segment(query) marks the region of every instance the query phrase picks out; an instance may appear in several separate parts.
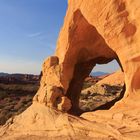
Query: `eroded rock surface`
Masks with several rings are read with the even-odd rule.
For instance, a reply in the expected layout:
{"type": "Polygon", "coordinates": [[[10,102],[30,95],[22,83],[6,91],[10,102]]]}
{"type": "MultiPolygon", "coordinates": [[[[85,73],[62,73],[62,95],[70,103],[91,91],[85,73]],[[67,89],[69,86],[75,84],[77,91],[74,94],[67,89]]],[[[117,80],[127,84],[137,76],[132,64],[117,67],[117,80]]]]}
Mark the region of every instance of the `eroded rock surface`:
{"type": "Polygon", "coordinates": [[[58,39],[56,53],[55,51],[55,56],[48,58],[45,62],[43,66],[42,76],[40,89],[34,98],[33,105],[20,115],[5,125],[1,130],[2,134],[2,138],[7,138],[14,134],[20,136],[27,135],[26,139],[32,135],[48,137],[66,136],[67,139],[76,139],[76,135],[79,139],[85,137],[91,139],[102,139],[133,140],[131,139],[139,140],[140,136],[140,81],[140,49],[139,45],[140,27],[140,4],[139,0],[68,0],[68,8],[63,26],[58,39]],[[79,103],[79,97],[82,87],[84,79],[88,76],[91,71],[96,64],[106,64],[114,59],[116,59],[120,65],[124,73],[126,89],[123,99],[118,103],[116,103],[114,107],[107,111],[98,111],[94,113],[87,113],[82,115],[86,120],[64,113],[67,111],[73,114],[80,114],[79,103]],[[63,111],[61,113],[57,110],[63,111]]]}
{"type": "Polygon", "coordinates": [[[51,57],[50,57],[44,62],[42,72],[42,78],[40,83],[40,87],[38,91],[33,100],[33,102],[38,102],[52,108],[61,110],[62,111],[68,111],[71,107],[71,102],[65,94],[64,87],[61,81],[61,64],[60,66],[58,57],[54,56],[53,56],[51,57]]]}
{"type": "MultiPolygon", "coordinates": [[[[126,89],[123,101],[127,104],[129,102],[125,102],[125,99],[129,97],[132,102],[132,95],[135,99],[135,95],[139,96],[140,88],[138,80],[140,78],[139,73],[139,66],[140,68],[139,59],[140,54],[139,43],[139,19],[139,10],[135,10],[139,8],[140,4],[138,0],[130,1],[131,0],[126,1],[122,0],[101,1],[97,0],[97,1],[90,0],[88,1],[84,0],[80,0],[76,1],[70,1],[65,19],[64,25],[60,33],[57,46],[56,53],[55,53],[59,58],[60,64],[62,64],[64,75],[66,83],[65,88],[68,96],[71,100],[73,113],[77,110],[78,106],[77,102],[78,102],[79,93],[81,92],[81,84],[83,80],[89,73],[93,67],[97,64],[102,64],[107,63],[114,59],[116,59],[122,68],[124,72],[125,78],[126,89]]],[[[134,103],[138,102],[137,98],[134,103]]]]}

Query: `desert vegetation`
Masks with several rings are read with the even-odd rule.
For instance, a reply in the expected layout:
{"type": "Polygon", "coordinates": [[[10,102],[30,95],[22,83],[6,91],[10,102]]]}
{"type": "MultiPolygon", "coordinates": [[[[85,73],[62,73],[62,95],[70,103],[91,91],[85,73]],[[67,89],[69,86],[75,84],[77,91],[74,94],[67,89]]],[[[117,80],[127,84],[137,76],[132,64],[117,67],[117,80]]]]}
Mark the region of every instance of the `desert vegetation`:
{"type": "Polygon", "coordinates": [[[102,105],[103,105],[117,98],[119,98],[121,92],[123,88],[123,86],[121,85],[111,85],[105,84],[101,85],[95,84],[83,90],[82,91],[80,97],[80,105],[79,103],[80,108],[84,111],[92,111],[101,106],[102,105]]]}
{"type": "Polygon", "coordinates": [[[31,105],[32,101],[32,99],[38,89],[39,85],[37,84],[6,84],[0,83],[0,125],[2,125],[11,117],[19,114],[25,110],[25,109],[31,105]]]}
{"type": "MultiPolygon", "coordinates": [[[[9,118],[19,114],[23,112],[25,110],[32,104],[32,99],[39,87],[39,82],[35,82],[23,84],[22,82],[18,83],[11,84],[9,83],[2,83],[1,81],[0,86],[0,125],[3,125],[9,118]]],[[[114,85],[104,84],[98,85],[97,82],[103,79],[96,77],[94,77],[91,76],[86,78],[83,84],[83,88],[81,93],[80,95],[79,104],[80,108],[84,111],[89,111],[94,110],[102,105],[106,104],[106,103],[111,101],[114,99],[119,97],[120,93],[122,90],[122,85],[114,85]]]]}

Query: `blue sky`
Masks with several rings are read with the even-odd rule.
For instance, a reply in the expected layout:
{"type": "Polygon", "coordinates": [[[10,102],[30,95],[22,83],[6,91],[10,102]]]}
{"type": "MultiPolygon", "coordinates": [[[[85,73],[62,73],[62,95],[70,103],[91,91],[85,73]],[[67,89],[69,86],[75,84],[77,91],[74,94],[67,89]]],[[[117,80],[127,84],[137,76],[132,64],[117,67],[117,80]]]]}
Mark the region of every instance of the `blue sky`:
{"type": "MultiPolygon", "coordinates": [[[[28,73],[39,74],[41,69],[42,61],[48,56],[53,54],[55,49],[57,39],[60,29],[63,24],[63,21],[65,14],[67,6],[67,0],[0,0],[0,72],[17,73],[28,73]]],[[[113,62],[111,66],[100,66],[95,68],[95,71],[102,69],[102,71],[113,71],[117,69],[117,63],[113,62]]]]}

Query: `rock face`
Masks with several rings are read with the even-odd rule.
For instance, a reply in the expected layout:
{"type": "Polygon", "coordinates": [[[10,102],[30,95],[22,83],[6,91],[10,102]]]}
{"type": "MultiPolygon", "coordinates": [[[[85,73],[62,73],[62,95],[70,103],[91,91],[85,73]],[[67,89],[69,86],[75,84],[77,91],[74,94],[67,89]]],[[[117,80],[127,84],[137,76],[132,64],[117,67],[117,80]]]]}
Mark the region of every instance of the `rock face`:
{"type": "Polygon", "coordinates": [[[137,0],[133,1],[129,0],[128,1],[120,0],[103,1],[96,0],[98,1],[89,0],[88,2],[85,0],[80,0],[76,1],[72,0],[68,2],[68,8],[64,24],[61,31],[58,39],[57,48],[54,56],[47,59],[44,64],[43,69],[43,76],[41,82],[41,86],[35,98],[38,102],[47,104],[49,106],[57,108],[66,111],[70,110],[71,113],[76,114],[80,113],[79,106],[79,95],[81,91],[84,79],[88,76],[96,64],[104,64],[116,59],[120,65],[124,73],[125,78],[125,82],[126,88],[123,100],[123,105],[124,103],[128,104],[127,100],[131,99],[131,102],[139,101],[140,91],[139,78],[140,80],[140,51],[138,43],[139,43],[138,37],[140,33],[138,23],[139,25],[139,10],[135,10],[139,8],[140,4],[137,0]],[[62,103],[62,102],[66,104],[66,109],[62,103]]]}
{"type": "Polygon", "coordinates": [[[42,136],[52,137],[63,135],[71,137],[74,139],[78,134],[78,139],[84,137],[93,139],[119,139],[117,140],[126,139],[139,139],[140,135],[140,101],[140,49],[139,45],[140,27],[140,4],[139,0],[68,0],[68,8],[63,26],[58,39],[56,53],[55,51],[55,56],[49,57],[45,62],[43,66],[41,84],[39,91],[34,98],[33,105],[22,114],[17,117],[3,128],[2,131],[5,128],[4,134],[12,132],[18,132],[18,135],[37,135],[35,132],[42,136]],[[67,111],[73,114],[80,114],[79,103],[79,95],[81,91],[84,79],[87,77],[96,64],[106,64],[114,59],[116,59],[124,72],[126,89],[123,99],[110,110],[106,113],[98,112],[82,115],[85,119],[92,120],[92,122],[83,120],[83,119],[59,112],[58,110],[65,112],[67,111]],[[120,124],[115,122],[115,120],[122,122],[120,124]],[[135,110],[134,115],[130,109],[135,110]],[[134,130],[132,134],[132,130],[134,130]]]}
{"type": "Polygon", "coordinates": [[[27,140],[36,140],[40,139],[41,136],[43,140],[50,139],[55,139],[59,140],[64,139],[64,140],[73,139],[78,140],[91,139],[91,140],[95,138],[95,140],[99,138],[99,140],[103,138],[106,140],[113,138],[119,139],[121,138],[121,134],[108,124],[102,124],[97,122],[93,123],[84,119],[63,113],[45,106],[39,103],[35,103],[24,112],[13,120],[12,119],[8,121],[6,125],[1,129],[0,130],[0,134],[4,137],[0,137],[1,139],[5,140],[16,140],[20,139],[27,140]],[[35,137],[31,139],[31,136],[35,137]],[[100,130],[102,127],[102,131],[100,130]]]}
{"type": "Polygon", "coordinates": [[[39,102],[39,103],[47,105],[49,107],[56,108],[62,111],[68,111],[71,107],[71,102],[65,94],[64,87],[62,83],[61,82],[61,78],[62,68],[60,63],[59,65],[59,61],[58,57],[54,56],[52,57],[50,57],[44,62],[42,71],[42,75],[43,75],[40,83],[40,87],[38,91],[33,100],[35,102],[39,102]]]}
{"type": "Polygon", "coordinates": [[[124,73],[120,70],[118,70],[118,71],[106,77],[102,80],[97,83],[97,84],[101,85],[103,84],[114,85],[123,85],[124,83],[124,73]]]}
{"type": "Polygon", "coordinates": [[[109,62],[114,59],[116,59],[124,71],[126,88],[125,95],[123,101],[127,103],[129,102],[125,101],[129,99],[131,100],[135,98],[134,102],[139,101],[138,97],[140,92],[140,86],[139,82],[140,76],[140,62],[139,33],[140,35],[139,24],[139,10],[140,4],[138,0],[130,1],[132,0],[113,0],[109,1],[99,0],[90,0],[88,1],[84,0],[80,0],[76,1],[72,0],[73,1],[69,1],[69,5],[64,24],[59,37],[58,42],[56,53],[58,57],[60,62],[63,66],[63,69],[67,85],[65,86],[68,96],[72,102],[72,110],[77,110],[78,95],[79,95],[83,78],[88,75],[92,68],[97,64],[103,64],[109,62]],[[64,71],[68,68],[67,72],[64,71]],[[67,87],[71,87],[67,90],[67,87]]]}

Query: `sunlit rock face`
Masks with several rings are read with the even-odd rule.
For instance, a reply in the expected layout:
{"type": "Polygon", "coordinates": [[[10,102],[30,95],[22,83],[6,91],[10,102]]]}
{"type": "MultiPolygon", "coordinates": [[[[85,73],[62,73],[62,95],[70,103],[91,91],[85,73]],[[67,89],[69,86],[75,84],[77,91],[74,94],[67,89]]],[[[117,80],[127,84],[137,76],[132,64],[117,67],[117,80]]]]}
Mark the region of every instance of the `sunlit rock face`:
{"type": "MultiPolygon", "coordinates": [[[[51,57],[50,59],[45,61],[43,71],[47,70],[43,74],[43,78],[47,85],[55,86],[61,89],[63,91],[57,93],[51,94],[52,90],[47,93],[48,98],[55,98],[51,101],[53,105],[58,96],[65,96],[65,99],[70,103],[67,103],[68,108],[63,110],[68,111],[71,107],[71,111],[74,112],[79,110],[78,105],[79,95],[81,91],[83,81],[89,74],[96,64],[104,64],[116,59],[120,65],[124,73],[125,77],[125,81],[126,89],[123,101],[127,100],[130,98],[132,103],[132,98],[136,98],[135,102],[139,100],[138,98],[140,90],[140,86],[139,82],[140,76],[140,58],[139,35],[140,34],[139,27],[139,10],[140,2],[137,0],[132,1],[130,0],[113,0],[109,1],[101,0],[78,0],[76,1],[72,0],[68,2],[68,8],[64,22],[64,24],[62,28],[58,39],[55,57],[51,57]],[[50,60],[55,62],[49,62],[53,64],[47,64],[50,60]],[[46,67],[51,67],[49,69],[46,67]],[[48,76],[45,75],[48,74],[48,76]]],[[[44,97],[43,90],[39,94],[40,98],[44,97]]]]}
{"type": "Polygon", "coordinates": [[[33,100],[34,102],[38,102],[52,108],[61,110],[62,111],[68,111],[71,107],[71,101],[65,96],[64,91],[64,87],[61,82],[61,78],[62,68],[60,64],[59,65],[59,61],[58,57],[54,56],[50,57],[44,62],[42,70],[42,76],[40,84],[40,87],[38,91],[33,100]]]}
{"type": "Polygon", "coordinates": [[[140,49],[139,45],[140,39],[140,4],[139,0],[68,0],[68,7],[63,27],[62,28],[58,39],[56,51],[54,56],[50,57],[44,62],[42,70],[42,77],[39,90],[33,100],[33,105],[24,112],[7,123],[1,130],[3,138],[7,134],[9,137],[15,134],[20,137],[25,135],[26,139],[30,136],[34,136],[39,137],[44,136],[45,138],[49,137],[53,138],[57,137],[62,138],[62,134],[66,138],[80,139],[84,138],[95,139],[116,139],[120,140],[127,139],[133,139],[138,140],[140,137],[140,80],[140,49]],[[84,79],[87,77],[96,64],[106,64],[114,59],[116,59],[120,65],[124,73],[126,90],[123,99],[118,103],[114,105],[114,107],[107,111],[99,111],[92,113],[87,113],[80,115],[87,120],[86,120],[67,114],[66,112],[73,114],[80,114],[79,103],[79,95],[81,91],[84,79]]]}

